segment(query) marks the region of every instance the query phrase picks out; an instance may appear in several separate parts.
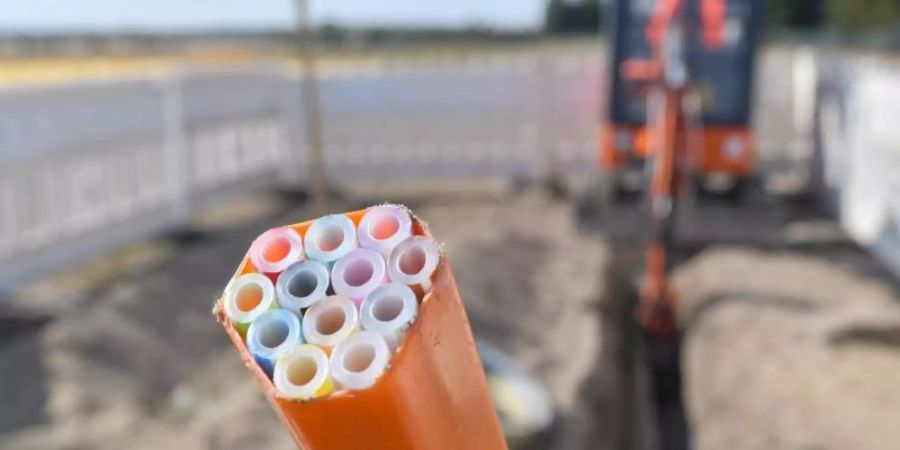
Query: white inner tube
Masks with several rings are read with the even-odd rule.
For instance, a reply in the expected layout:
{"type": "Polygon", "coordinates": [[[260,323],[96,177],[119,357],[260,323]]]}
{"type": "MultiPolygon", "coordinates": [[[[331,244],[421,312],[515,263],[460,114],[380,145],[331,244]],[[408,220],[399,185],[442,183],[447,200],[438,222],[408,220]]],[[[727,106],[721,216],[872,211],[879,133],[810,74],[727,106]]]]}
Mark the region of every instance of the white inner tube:
{"type": "Polygon", "coordinates": [[[391,281],[399,282],[411,286],[420,286],[425,292],[431,289],[431,277],[437,267],[440,257],[435,241],[428,236],[412,236],[397,246],[392,253],[387,263],[388,276],[391,281]]]}
{"type": "Polygon", "coordinates": [[[304,242],[307,256],[311,259],[317,260],[329,265],[357,247],[357,232],[354,224],[346,215],[335,214],[322,217],[314,221],[306,233],[304,242]]]}
{"type": "Polygon", "coordinates": [[[394,282],[380,286],[367,296],[360,309],[360,322],[363,329],[378,333],[384,338],[392,352],[398,347],[405,332],[417,315],[418,305],[415,293],[407,286],[401,283],[394,282]]]}
{"type": "Polygon", "coordinates": [[[379,253],[370,249],[361,248],[352,251],[335,263],[332,269],[332,285],[336,294],[361,302],[371,292],[385,281],[386,277],[385,261],[379,253]]]}
{"type": "Polygon", "coordinates": [[[285,354],[296,345],[303,342],[300,320],[296,314],[290,311],[282,309],[275,309],[264,313],[252,322],[247,333],[247,348],[265,370],[270,374],[277,359],[285,354]]]}
{"type": "Polygon", "coordinates": [[[277,273],[283,271],[292,263],[305,258],[303,241],[299,234],[290,227],[279,227],[268,230],[252,242],[250,249],[250,259],[253,265],[259,272],[268,273],[277,273]]]}
{"type": "Polygon", "coordinates": [[[303,334],[307,342],[320,346],[328,351],[349,336],[358,326],[358,312],[353,302],[344,297],[336,295],[314,303],[306,312],[303,318],[303,334]]]}
{"type": "Polygon", "coordinates": [[[331,391],[333,384],[331,377],[328,357],[324,350],[314,345],[307,344],[296,346],[276,362],[273,379],[276,390],[284,397],[294,399],[308,399],[326,395],[331,391]]]}
{"type": "Polygon", "coordinates": [[[326,266],[319,261],[307,260],[293,263],[280,274],[275,286],[275,295],[280,306],[298,313],[303,309],[310,307],[314,303],[327,297],[327,292],[329,284],[329,272],[326,266]]]}
{"type": "Polygon", "coordinates": [[[391,354],[387,344],[382,336],[372,331],[359,331],[335,347],[331,356],[330,363],[331,372],[334,379],[341,387],[348,389],[365,389],[373,385],[378,378],[385,370],[390,359],[391,354]]]}
{"type": "Polygon", "coordinates": [[[224,309],[227,317],[238,327],[244,329],[255,319],[267,311],[277,306],[274,293],[274,288],[269,278],[259,273],[249,273],[234,279],[225,292],[224,309]]]}
{"type": "Polygon", "coordinates": [[[385,258],[389,257],[392,250],[403,241],[412,235],[412,221],[410,215],[404,208],[397,206],[376,206],[368,209],[360,222],[358,233],[360,246],[377,251],[385,258]]]}

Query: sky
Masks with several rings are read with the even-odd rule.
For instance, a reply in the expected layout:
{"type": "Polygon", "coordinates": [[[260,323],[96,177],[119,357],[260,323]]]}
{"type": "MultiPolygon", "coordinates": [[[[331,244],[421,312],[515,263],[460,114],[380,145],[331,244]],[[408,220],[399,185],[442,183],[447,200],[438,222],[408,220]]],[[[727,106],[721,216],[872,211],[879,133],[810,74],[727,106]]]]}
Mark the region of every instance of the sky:
{"type": "MultiPolygon", "coordinates": [[[[0,32],[104,31],[143,30],[173,31],[223,28],[230,29],[253,29],[288,28],[294,25],[294,0],[0,0],[0,32]]],[[[476,24],[512,29],[535,28],[540,24],[545,0],[309,0],[314,21],[319,24],[327,22],[353,26],[391,25],[455,27],[476,24]]]]}

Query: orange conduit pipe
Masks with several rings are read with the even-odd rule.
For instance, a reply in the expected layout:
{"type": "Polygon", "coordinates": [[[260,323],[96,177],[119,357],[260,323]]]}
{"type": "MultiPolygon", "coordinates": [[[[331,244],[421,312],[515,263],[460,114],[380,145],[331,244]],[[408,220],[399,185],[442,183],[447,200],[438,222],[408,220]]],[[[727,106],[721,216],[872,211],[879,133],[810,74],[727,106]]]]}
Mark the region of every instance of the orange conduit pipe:
{"type": "MultiPolygon", "coordinates": [[[[241,334],[225,316],[221,299],[217,301],[214,312],[249,370],[261,385],[265,395],[299,446],[307,450],[378,449],[393,450],[416,449],[452,450],[467,449],[490,450],[507,448],[489,392],[486,379],[452,270],[444,254],[433,276],[431,289],[422,300],[417,318],[405,335],[387,370],[369,389],[336,392],[329,396],[308,400],[293,400],[279,397],[273,384],[248,351],[241,334]]],[[[246,256],[235,276],[257,272],[246,256]]],[[[413,232],[417,235],[430,235],[422,222],[413,216],[413,232]]],[[[303,237],[311,221],[290,226],[303,237]]],[[[358,226],[365,210],[345,214],[358,226]]]]}

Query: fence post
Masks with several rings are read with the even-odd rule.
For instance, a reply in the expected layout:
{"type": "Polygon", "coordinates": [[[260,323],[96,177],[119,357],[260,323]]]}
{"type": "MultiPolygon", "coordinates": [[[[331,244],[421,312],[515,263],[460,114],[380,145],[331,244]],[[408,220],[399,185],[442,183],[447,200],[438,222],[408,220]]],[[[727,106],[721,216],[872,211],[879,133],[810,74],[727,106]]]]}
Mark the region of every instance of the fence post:
{"type": "Polygon", "coordinates": [[[11,174],[0,172],[3,179],[0,179],[0,261],[15,250],[18,233],[16,225],[18,220],[17,215],[13,182],[11,174]]]}
{"type": "Polygon", "coordinates": [[[300,53],[302,77],[303,115],[305,119],[306,144],[308,159],[307,163],[309,190],[311,196],[313,211],[317,216],[325,213],[327,198],[327,181],[325,177],[325,172],[322,128],[321,101],[318,84],[314,36],[311,24],[309,5],[309,0],[297,0],[298,46],[300,53]]]}
{"type": "Polygon", "coordinates": [[[792,63],[792,89],[793,93],[792,106],[793,133],[790,148],[793,157],[800,160],[808,158],[812,154],[811,144],[813,139],[817,81],[818,77],[816,56],[813,50],[806,45],[793,50],[791,55],[792,63]]]}
{"type": "Polygon", "coordinates": [[[188,167],[188,154],[182,90],[183,86],[181,74],[177,72],[163,80],[161,84],[162,102],[162,115],[164,131],[163,148],[165,188],[168,212],[175,223],[184,223],[190,215],[191,201],[188,167]]]}
{"type": "Polygon", "coordinates": [[[551,87],[551,70],[548,53],[549,49],[539,48],[532,73],[533,79],[533,105],[535,146],[537,151],[535,156],[541,160],[536,163],[540,169],[536,175],[552,195],[561,197],[565,192],[560,167],[560,159],[557,154],[558,146],[552,143],[549,135],[550,125],[554,111],[553,107],[558,101],[551,93],[555,93],[551,87]]]}

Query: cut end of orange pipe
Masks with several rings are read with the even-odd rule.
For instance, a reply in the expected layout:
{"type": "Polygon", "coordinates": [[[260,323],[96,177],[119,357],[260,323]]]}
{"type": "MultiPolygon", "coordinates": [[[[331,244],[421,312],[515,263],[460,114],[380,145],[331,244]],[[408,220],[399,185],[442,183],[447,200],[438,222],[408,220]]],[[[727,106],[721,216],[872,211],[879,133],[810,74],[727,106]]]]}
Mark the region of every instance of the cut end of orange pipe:
{"type": "MultiPolygon", "coordinates": [[[[219,320],[249,369],[260,384],[273,407],[297,443],[306,450],[337,449],[386,449],[397,450],[426,448],[440,450],[475,449],[507,449],[506,445],[451,267],[444,257],[439,257],[415,319],[406,331],[396,352],[370,387],[352,391],[341,390],[328,394],[333,385],[326,381],[320,389],[291,396],[281,394],[249,353],[238,330],[219,305],[216,309],[219,320]]],[[[312,380],[309,365],[286,368],[283,377],[291,384],[301,386],[312,380]]],[[[346,368],[358,367],[369,355],[363,343],[349,352],[346,368]]],[[[414,235],[430,237],[423,223],[413,217],[412,230],[414,235]]],[[[252,265],[246,257],[236,275],[254,273],[252,265]]],[[[366,211],[345,214],[357,226],[366,211]]],[[[291,226],[295,230],[306,230],[311,226],[309,222],[291,226]]],[[[373,350],[371,358],[374,363],[376,354],[373,350]]]]}

